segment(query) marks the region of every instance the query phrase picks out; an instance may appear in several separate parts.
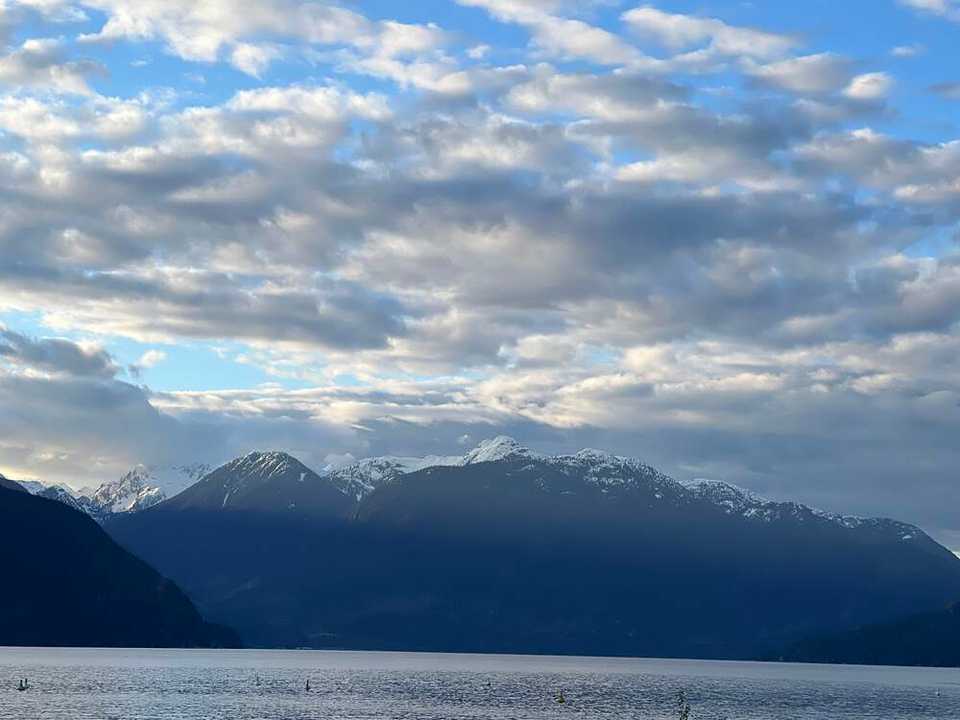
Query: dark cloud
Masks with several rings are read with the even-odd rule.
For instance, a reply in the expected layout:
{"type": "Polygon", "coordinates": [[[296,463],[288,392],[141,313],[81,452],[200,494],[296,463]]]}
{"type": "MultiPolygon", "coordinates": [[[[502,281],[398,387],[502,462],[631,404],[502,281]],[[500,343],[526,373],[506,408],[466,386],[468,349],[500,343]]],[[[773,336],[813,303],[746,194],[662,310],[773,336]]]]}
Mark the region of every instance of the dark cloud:
{"type": "Polygon", "coordinates": [[[263,287],[261,279],[236,277],[213,273],[199,273],[189,279],[168,275],[140,276],[75,272],[10,263],[0,266],[0,281],[5,281],[8,287],[21,288],[62,302],[71,297],[84,298],[74,311],[91,317],[102,311],[105,321],[111,312],[122,328],[128,315],[139,316],[127,330],[145,336],[150,335],[210,338],[229,336],[249,340],[268,340],[345,349],[376,348],[385,346],[390,338],[406,334],[403,304],[390,297],[348,282],[337,281],[319,284],[310,291],[263,287]]]}
{"type": "Polygon", "coordinates": [[[86,349],[71,341],[60,339],[35,339],[0,327],[0,358],[17,364],[33,367],[40,370],[76,376],[111,378],[120,370],[107,352],[99,349],[86,349]]]}
{"type": "Polygon", "coordinates": [[[949,100],[960,100],[960,82],[944,82],[933,85],[929,88],[931,92],[949,100]]]}

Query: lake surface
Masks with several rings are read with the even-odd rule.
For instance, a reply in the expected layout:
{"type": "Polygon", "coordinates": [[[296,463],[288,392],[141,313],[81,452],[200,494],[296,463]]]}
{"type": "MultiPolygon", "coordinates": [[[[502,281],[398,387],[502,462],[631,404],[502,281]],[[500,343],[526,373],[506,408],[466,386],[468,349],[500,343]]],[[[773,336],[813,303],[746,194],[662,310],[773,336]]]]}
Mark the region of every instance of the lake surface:
{"type": "Polygon", "coordinates": [[[913,720],[960,718],[960,670],[877,668],[722,662],[392,653],[269,651],[157,651],[0,649],[0,720],[299,720],[396,719],[401,720],[589,718],[609,719],[640,718],[657,720],[676,717],[676,694],[684,689],[692,708],[691,720],[909,718],[913,720]],[[32,689],[18,693],[18,678],[28,676],[32,689]],[[562,688],[568,703],[559,705],[554,696],[562,688]]]}

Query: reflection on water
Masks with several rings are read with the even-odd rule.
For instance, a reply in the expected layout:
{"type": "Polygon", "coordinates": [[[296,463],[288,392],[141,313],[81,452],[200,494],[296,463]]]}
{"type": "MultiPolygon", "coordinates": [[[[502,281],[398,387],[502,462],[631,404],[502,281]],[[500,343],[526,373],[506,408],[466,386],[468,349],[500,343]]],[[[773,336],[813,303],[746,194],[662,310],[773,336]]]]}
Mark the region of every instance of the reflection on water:
{"type": "Polygon", "coordinates": [[[949,670],[850,667],[718,662],[387,653],[242,651],[144,651],[0,649],[0,720],[202,720],[477,719],[602,718],[673,718],[677,692],[684,690],[693,709],[691,719],[788,720],[909,718],[913,720],[960,718],[960,672],[949,670]],[[19,693],[16,686],[22,677],[30,678],[31,690],[19,693]],[[566,702],[561,705],[555,700],[562,689],[566,702]]]}

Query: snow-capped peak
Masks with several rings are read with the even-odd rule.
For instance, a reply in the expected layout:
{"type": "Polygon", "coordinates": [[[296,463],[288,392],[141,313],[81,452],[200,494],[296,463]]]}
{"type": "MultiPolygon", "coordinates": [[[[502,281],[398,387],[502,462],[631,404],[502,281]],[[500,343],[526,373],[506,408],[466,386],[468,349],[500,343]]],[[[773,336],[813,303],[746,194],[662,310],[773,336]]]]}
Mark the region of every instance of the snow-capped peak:
{"type": "Polygon", "coordinates": [[[682,483],[686,489],[698,499],[709,502],[722,508],[728,514],[765,522],[785,519],[828,522],[850,529],[878,530],[896,535],[902,542],[928,538],[926,534],[917,527],[889,519],[869,518],[831,513],[794,502],[781,502],[770,500],[742,487],[724,481],[703,479],[682,483]]]}
{"type": "Polygon", "coordinates": [[[161,489],[150,484],[151,476],[149,469],[142,465],[137,465],[118,480],[105,483],[94,493],[92,500],[103,512],[110,513],[132,512],[146,509],[163,501],[167,497],[161,489]]]}
{"type": "Polygon", "coordinates": [[[481,442],[477,447],[462,457],[461,465],[467,465],[486,462],[492,462],[539,457],[534,453],[512,438],[505,436],[498,437],[481,442]]]}
{"type": "Polygon", "coordinates": [[[746,489],[728,482],[717,480],[701,478],[682,483],[686,489],[696,497],[713,503],[726,509],[728,513],[743,513],[749,509],[768,505],[769,501],[746,489]]]}
{"type": "Polygon", "coordinates": [[[255,475],[267,479],[285,474],[292,469],[300,468],[301,463],[292,456],[284,452],[274,451],[265,452],[255,451],[228,463],[227,467],[244,475],[255,475]]]}
{"type": "Polygon", "coordinates": [[[463,459],[458,456],[429,456],[421,458],[385,456],[365,459],[330,471],[327,475],[328,480],[343,493],[360,501],[379,487],[390,483],[402,476],[430,467],[460,465],[463,459]]]}
{"type": "MultiPolygon", "coordinates": [[[[44,491],[49,487],[47,484],[41,482],[28,480],[22,480],[17,483],[33,495],[38,495],[44,491]]],[[[6,479],[1,474],[0,479],[6,479]]]]}
{"type": "Polygon", "coordinates": [[[432,467],[447,467],[525,458],[531,459],[540,457],[513,439],[504,435],[481,442],[476,448],[461,456],[394,457],[390,456],[369,458],[329,471],[325,477],[343,493],[360,501],[379,487],[390,484],[402,476],[432,467]]]}
{"type": "Polygon", "coordinates": [[[608,452],[590,448],[584,448],[576,453],[574,457],[588,461],[594,460],[601,461],[607,461],[611,459],[618,459],[616,456],[608,452]]]}
{"type": "Polygon", "coordinates": [[[117,513],[135,512],[147,509],[182,491],[194,483],[209,471],[209,466],[201,464],[161,467],[138,464],[117,480],[105,482],[91,494],[79,493],[74,496],[81,500],[87,500],[92,515],[99,516],[117,513]]]}

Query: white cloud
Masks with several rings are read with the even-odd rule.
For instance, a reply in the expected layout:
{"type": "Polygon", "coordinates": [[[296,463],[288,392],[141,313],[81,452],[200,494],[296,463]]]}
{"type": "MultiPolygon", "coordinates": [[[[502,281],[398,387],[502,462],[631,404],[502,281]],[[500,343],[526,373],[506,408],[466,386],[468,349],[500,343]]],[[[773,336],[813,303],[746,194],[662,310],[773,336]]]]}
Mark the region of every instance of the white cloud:
{"type": "Polygon", "coordinates": [[[895,84],[893,79],[888,73],[876,72],[855,76],[843,91],[845,96],[855,100],[873,101],[885,99],[895,84]]]}
{"type": "Polygon", "coordinates": [[[482,60],[491,52],[491,46],[484,44],[480,44],[472,47],[467,50],[468,57],[475,60],[482,60]]]}
{"type": "Polygon", "coordinates": [[[796,93],[807,94],[829,93],[842,89],[851,81],[850,61],[842,56],[832,53],[820,53],[780,61],[762,65],[754,65],[748,69],[749,74],[756,79],[772,86],[796,93]]]}
{"type": "Polygon", "coordinates": [[[623,18],[635,32],[654,37],[672,50],[681,50],[705,44],[712,50],[724,55],[760,58],[775,58],[785,55],[799,44],[795,38],[754,29],[731,26],[718,19],[668,13],[651,6],[642,6],[624,13],[623,18]]]}
{"type": "Polygon", "coordinates": [[[62,51],[60,41],[55,39],[27,39],[22,45],[5,55],[0,55],[0,81],[9,85],[44,88],[50,88],[63,92],[83,95],[91,93],[88,83],[88,78],[103,71],[100,65],[91,61],[67,60],[62,51]]]}
{"type": "Polygon", "coordinates": [[[273,61],[284,55],[283,47],[262,41],[263,37],[312,45],[354,48],[367,55],[383,58],[410,57],[433,50],[446,39],[444,33],[435,25],[413,25],[392,21],[374,22],[356,12],[331,3],[299,0],[249,0],[240,12],[230,0],[206,0],[199,4],[191,0],[144,0],[134,3],[124,0],[81,0],[83,5],[105,13],[108,19],[99,32],[82,37],[87,43],[124,39],[134,41],[159,40],[165,43],[169,52],[185,60],[200,62],[214,62],[227,59],[238,69],[254,77],[260,77],[273,61]]]}
{"type": "Polygon", "coordinates": [[[950,20],[960,21],[960,2],[957,0],[899,0],[902,5],[919,11],[925,13],[943,17],[950,20]]]}
{"type": "Polygon", "coordinates": [[[165,352],[153,349],[144,353],[136,363],[141,367],[146,368],[152,368],[160,364],[167,358],[167,354],[165,352]]]}
{"type": "Polygon", "coordinates": [[[924,46],[919,44],[914,44],[912,45],[903,45],[897,46],[891,49],[890,53],[893,57],[902,58],[909,58],[918,56],[923,54],[926,50],[924,46]]]}
{"type": "Polygon", "coordinates": [[[461,5],[484,8],[500,21],[520,24],[528,28],[538,49],[549,56],[564,59],[584,59],[607,65],[625,65],[643,61],[644,57],[637,49],[615,34],[577,19],[566,18],[555,15],[553,11],[562,9],[559,3],[545,2],[525,2],[521,0],[456,0],[461,5]]]}
{"type": "Polygon", "coordinates": [[[281,56],[281,52],[275,47],[269,45],[245,43],[236,43],[231,53],[230,60],[232,65],[243,72],[258,79],[274,60],[281,56]]]}

